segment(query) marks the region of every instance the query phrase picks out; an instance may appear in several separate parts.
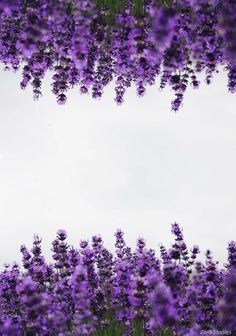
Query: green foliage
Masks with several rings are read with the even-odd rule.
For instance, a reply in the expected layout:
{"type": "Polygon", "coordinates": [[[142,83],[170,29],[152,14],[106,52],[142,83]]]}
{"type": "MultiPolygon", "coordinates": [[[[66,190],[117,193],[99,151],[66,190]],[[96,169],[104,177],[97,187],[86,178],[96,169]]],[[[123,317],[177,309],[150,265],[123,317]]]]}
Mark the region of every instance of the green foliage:
{"type": "MultiPolygon", "coordinates": [[[[111,16],[113,16],[124,10],[126,1],[124,0],[96,0],[96,4],[98,8],[98,9],[103,10],[101,9],[106,8],[109,12],[111,16]]],[[[129,3],[131,3],[133,8],[133,14],[138,16],[141,15],[145,14],[145,5],[146,1],[144,0],[130,0],[129,3]]],[[[176,0],[156,0],[156,3],[162,6],[171,6],[171,4],[176,0]]]]}
{"type": "MultiPolygon", "coordinates": [[[[146,1],[144,0],[128,0],[130,1],[124,0],[95,0],[97,12],[102,16],[105,16],[106,22],[110,24],[115,24],[116,22],[116,14],[124,12],[126,6],[128,1],[131,4],[132,12],[133,15],[138,17],[140,16],[144,16],[146,12],[146,1]]],[[[166,7],[171,6],[173,2],[177,1],[175,0],[154,0],[158,5],[166,7]]],[[[68,15],[72,15],[73,13],[73,0],[71,0],[67,2],[66,11],[68,15]]],[[[59,0],[53,0],[56,2],[59,0]]],[[[26,5],[27,3],[28,0],[26,0],[26,5]]]]}
{"type": "MultiPolygon", "coordinates": [[[[124,322],[119,321],[116,319],[114,314],[111,314],[110,319],[108,319],[108,324],[107,328],[102,330],[98,326],[97,328],[95,336],[119,336],[123,334],[124,330],[124,322]]],[[[147,321],[143,319],[137,319],[132,322],[133,333],[132,336],[144,336],[146,335],[144,331],[143,330],[144,325],[148,322],[147,321]]],[[[155,336],[173,336],[173,334],[167,329],[163,329],[165,330],[161,330],[154,335],[155,336]]]]}

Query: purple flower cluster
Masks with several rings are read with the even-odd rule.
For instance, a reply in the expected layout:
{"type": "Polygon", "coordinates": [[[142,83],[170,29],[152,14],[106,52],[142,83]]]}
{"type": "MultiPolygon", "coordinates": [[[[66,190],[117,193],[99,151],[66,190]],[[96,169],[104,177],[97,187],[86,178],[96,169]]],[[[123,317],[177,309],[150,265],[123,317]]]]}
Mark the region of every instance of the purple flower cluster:
{"type": "Polygon", "coordinates": [[[200,83],[198,77],[199,72],[205,71],[206,83],[210,84],[213,76],[222,64],[228,71],[228,87],[230,92],[234,93],[236,89],[236,2],[232,0],[185,0],[167,1],[145,0],[112,1],[92,0],[1,0],[0,5],[0,62],[8,69],[23,69],[21,88],[24,89],[28,84],[32,84],[34,99],[40,98],[41,92],[41,85],[46,72],[52,70],[52,92],[56,95],[58,104],[64,104],[67,98],[66,93],[70,88],[78,86],[81,94],[90,93],[95,98],[101,98],[104,88],[113,80],[115,84],[115,100],[119,105],[123,102],[126,89],[134,84],[137,89],[137,96],[143,96],[148,85],[154,85],[159,77],[161,82],[157,85],[163,90],[167,85],[174,90],[175,96],[171,107],[176,112],[182,104],[185,91],[188,86],[198,88],[200,83]]]}
{"type": "Polygon", "coordinates": [[[198,245],[189,250],[185,244],[182,231],[178,224],[174,223],[171,229],[176,239],[169,250],[161,245],[161,257],[157,257],[154,250],[147,247],[143,239],[139,237],[135,251],[126,245],[122,231],[118,230],[115,235],[115,254],[105,248],[101,236],[94,236],[91,241],[81,241],[76,249],[66,242],[67,236],[64,230],[58,231],[56,239],[52,243],[53,263],[46,262],[41,252],[41,241],[36,234],[31,251],[24,246],[21,247],[23,266],[22,270],[18,265],[6,266],[0,274],[0,336],[48,336],[52,335],[105,336],[111,335],[128,336],[186,335],[199,336],[202,330],[226,330],[234,336],[236,328],[236,242],[230,242],[228,248],[228,263],[221,269],[208,250],[205,262],[199,262],[197,257],[199,250],[198,245]]]}

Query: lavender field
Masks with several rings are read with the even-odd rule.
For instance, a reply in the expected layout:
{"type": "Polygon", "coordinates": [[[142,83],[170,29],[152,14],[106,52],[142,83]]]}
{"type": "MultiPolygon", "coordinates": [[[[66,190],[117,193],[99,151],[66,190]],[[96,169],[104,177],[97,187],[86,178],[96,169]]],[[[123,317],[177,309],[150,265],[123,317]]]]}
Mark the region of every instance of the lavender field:
{"type": "Polygon", "coordinates": [[[11,217],[9,223],[14,222],[13,234],[8,234],[8,222],[0,225],[5,245],[0,246],[1,259],[10,256],[0,273],[0,336],[173,336],[236,335],[236,241],[231,228],[235,201],[234,185],[230,175],[234,170],[235,142],[233,103],[219,105],[221,96],[205,93],[204,104],[192,99],[194,106],[187,105],[192,117],[200,106],[210,115],[209,107],[220,105],[212,119],[206,116],[207,125],[204,130],[199,122],[190,127],[190,121],[183,118],[187,132],[182,132],[174,122],[184,110],[184,99],[190,89],[212,88],[214,79],[223,70],[228,80],[223,84],[230,95],[236,93],[236,0],[227,0],[1,0],[0,5],[0,65],[6,72],[21,73],[19,88],[26,91],[31,87],[33,100],[44,99],[43,89],[49,87],[61,109],[61,114],[44,100],[39,117],[26,101],[21,107],[6,76],[2,81],[2,105],[4,110],[0,118],[0,182],[3,186],[0,213],[11,217]],[[89,232],[85,222],[78,232],[80,243],[76,245],[68,243],[67,226],[59,230],[51,244],[51,262],[43,248],[44,241],[36,234],[33,238],[33,245],[14,246],[17,235],[27,235],[27,226],[23,223],[33,215],[33,231],[39,233],[41,221],[46,239],[54,229],[47,225],[53,219],[63,221],[65,212],[71,222],[76,222],[78,213],[85,211],[88,216],[99,216],[100,223],[109,221],[106,209],[110,209],[113,218],[124,219],[127,231],[130,227],[127,214],[121,212],[126,201],[130,213],[136,214],[131,232],[139,234],[137,220],[144,219],[142,231],[155,240],[155,246],[151,249],[144,238],[138,238],[134,249],[128,246],[122,229],[115,232],[113,249],[106,247],[102,224],[93,227],[102,235],[93,235],[90,240],[83,239],[89,232]],[[133,101],[128,106],[128,115],[136,112],[134,120],[122,114],[111,118],[112,123],[98,124],[86,105],[78,103],[78,114],[85,109],[89,119],[70,119],[66,125],[62,115],[73,92],[93,98],[94,110],[105,113],[97,104],[113,84],[113,106],[104,105],[109,111],[126,102],[126,92],[135,89],[135,100],[154,88],[162,94],[164,89],[173,94],[170,102],[168,119],[151,119],[151,109],[165,106],[157,99],[142,107],[145,116],[141,115],[133,101]],[[196,232],[203,238],[191,247],[184,238],[183,229],[176,222],[171,225],[173,243],[169,246],[161,244],[156,233],[161,227],[157,228],[153,218],[168,209],[174,218],[191,212],[189,204],[195,202],[195,215],[205,215],[205,221],[200,227],[198,219],[190,231],[193,239],[196,232]],[[215,259],[210,247],[201,249],[201,243],[218,237],[218,251],[227,250],[227,260],[222,264],[215,259]],[[21,261],[14,261],[16,254],[8,249],[8,244],[21,252],[21,261]],[[191,138],[194,128],[197,135],[198,152],[192,144],[191,138]],[[221,198],[207,197],[204,188],[212,189],[210,195],[221,195],[221,198]],[[220,235],[228,236],[228,246],[223,246],[220,235]],[[209,222],[215,224],[212,231],[206,228],[209,222]],[[221,113],[226,123],[216,121],[221,113]],[[218,207],[225,208],[218,217],[218,207]],[[35,198],[38,207],[31,207],[35,198]],[[214,223],[212,207],[218,224],[214,223]],[[177,165],[176,160],[183,161],[182,166],[177,165]],[[165,127],[171,129],[174,134],[169,134],[165,127]],[[62,184],[61,175],[67,177],[62,184]],[[182,200],[178,208],[177,197],[182,200]],[[4,125],[9,127],[9,136],[4,125]],[[190,168],[195,173],[188,175],[190,168]],[[121,161],[127,160],[123,168],[121,161]],[[108,162],[104,152],[109,154],[108,162]],[[206,167],[211,160],[211,168],[206,167]],[[146,207],[146,212],[138,212],[146,207]],[[23,120],[18,119],[21,112],[23,120]]]}
{"type": "Polygon", "coordinates": [[[115,255],[105,248],[101,236],[93,236],[90,242],[81,240],[79,248],[68,245],[66,241],[67,236],[65,230],[60,230],[52,244],[53,263],[47,263],[41,250],[41,239],[36,235],[31,249],[21,245],[23,270],[17,265],[7,266],[0,276],[0,299],[1,318],[0,331],[2,335],[99,335],[103,336],[114,335],[131,335],[135,336],[154,335],[199,335],[210,330],[215,333],[233,335],[236,331],[236,307],[235,303],[236,287],[236,242],[232,241],[228,246],[228,261],[224,268],[220,268],[208,249],[205,262],[198,262],[199,247],[196,245],[189,249],[184,241],[183,232],[175,222],[172,226],[174,241],[170,249],[162,245],[160,249],[160,257],[156,256],[155,251],[146,246],[144,239],[139,238],[134,252],[126,245],[123,232],[119,229],[115,234],[115,255]]]}

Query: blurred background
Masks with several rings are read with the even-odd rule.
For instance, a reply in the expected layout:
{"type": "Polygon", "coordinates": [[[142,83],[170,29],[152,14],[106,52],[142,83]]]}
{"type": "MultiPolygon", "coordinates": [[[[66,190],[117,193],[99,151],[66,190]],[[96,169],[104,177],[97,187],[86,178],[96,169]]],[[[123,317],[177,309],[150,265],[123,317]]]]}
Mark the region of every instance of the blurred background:
{"type": "Polygon", "coordinates": [[[121,228],[125,233],[127,243],[134,248],[137,237],[143,236],[149,246],[158,250],[161,242],[168,247],[173,240],[171,233],[171,223],[178,222],[183,229],[187,245],[199,244],[203,255],[207,248],[211,249],[215,258],[222,263],[227,261],[227,242],[236,238],[236,107],[236,97],[227,92],[227,77],[223,70],[215,76],[212,86],[207,86],[203,79],[199,91],[187,90],[183,108],[176,114],[170,111],[170,104],[174,94],[167,89],[160,93],[157,87],[149,87],[144,98],[138,98],[133,87],[126,93],[124,105],[117,107],[114,101],[113,85],[108,87],[100,101],[94,100],[89,96],[81,96],[77,88],[68,93],[68,103],[64,106],[58,106],[51,91],[49,74],[44,82],[42,98],[38,102],[33,101],[31,87],[22,92],[19,85],[21,75],[1,70],[0,82],[1,86],[0,141],[0,268],[5,263],[20,261],[21,257],[19,250],[22,243],[31,246],[33,235],[37,232],[43,239],[43,251],[50,261],[50,245],[58,229],[64,228],[68,234],[68,241],[76,246],[81,239],[87,239],[96,234],[101,234],[107,246],[113,250],[114,234],[117,228],[121,228]]]}

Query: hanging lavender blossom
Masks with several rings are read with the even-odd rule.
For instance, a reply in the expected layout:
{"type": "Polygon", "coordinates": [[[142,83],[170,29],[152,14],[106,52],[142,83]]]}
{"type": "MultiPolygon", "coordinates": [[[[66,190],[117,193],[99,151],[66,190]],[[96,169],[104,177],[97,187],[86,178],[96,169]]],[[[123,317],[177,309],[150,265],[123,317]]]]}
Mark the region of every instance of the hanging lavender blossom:
{"type": "Polygon", "coordinates": [[[115,100],[119,105],[123,102],[126,89],[135,83],[138,96],[143,96],[148,85],[154,85],[160,75],[160,89],[169,86],[174,91],[175,97],[171,104],[173,110],[177,111],[183,103],[184,95],[189,85],[198,88],[200,83],[197,76],[198,71],[206,72],[206,82],[210,83],[213,76],[222,65],[228,70],[228,88],[231,93],[236,92],[236,65],[235,24],[236,3],[231,0],[222,1],[218,0],[209,1],[199,0],[156,1],[152,0],[111,1],[93,0],[50,1],[40,0],[33,1],[17,0],[15,1],[0,1],[0,61],[5,67],[17,70],[23,65],[23,78],[21,82],[22,90],[29,84],[33,87],[34,99],[41,97],[41,85],[47,71],[52,71],[52,91],[56,96],[58,104],[65,104],[67,97],[67,91],[77,85],[82,94],[91,92],[92,98],[101,98],[105,87],[114,79],[115,85],[115,100]]]}

